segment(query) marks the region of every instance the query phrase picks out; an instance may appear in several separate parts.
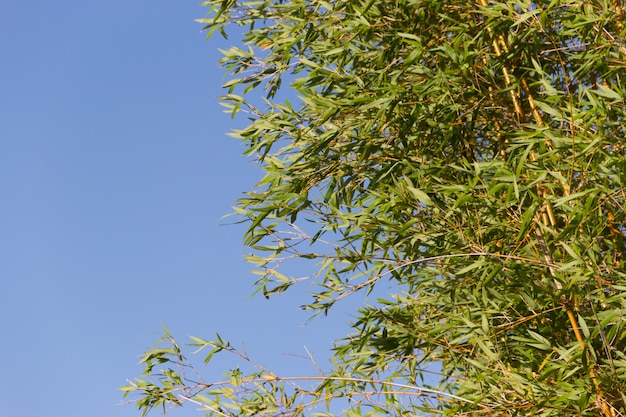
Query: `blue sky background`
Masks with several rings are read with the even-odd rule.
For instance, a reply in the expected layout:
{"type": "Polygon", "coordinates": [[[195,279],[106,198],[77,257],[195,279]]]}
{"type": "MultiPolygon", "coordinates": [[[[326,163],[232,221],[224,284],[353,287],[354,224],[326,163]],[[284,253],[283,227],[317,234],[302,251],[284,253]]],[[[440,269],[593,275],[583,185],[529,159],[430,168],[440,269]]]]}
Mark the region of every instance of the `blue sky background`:
{"type": "MultiPolygon", "coordinates": [[[[301,291],[269,301],[259,297],[247,301],[254,279],[243,259],[242,226],[225,226],[230,220],[221,220],[241,194],[260,178],[260,170],[242,156],[240,142],[225,135],[235,124],[217,103],[224,72],[218,65],[218,47],[227,46],[220,38],[207,43],[196,20],[207,13],[195,0],[113,0],[98,2],[79,0],[47,1],[0,0],[0,277],[3,286],[0,292],[0,417],[70,417],[139,416],[133,406],[122,405],[119,387],[141,372],[137,356],[161,336],[162,323],[182,342],[191,334],[212,340],[216,331],[236,345],[244,344],[251,355],[270,368],[289,374],[310,374],[315,372],[308,360],[285,354],[305,355],[304,344],[322,364],[334,339],[346,333],[350,314],[344,309],[304,326],[309,314],[296,309],[305,300],[301,291]]],[[[203,415],[190,407],[167,414],[174,416],[203,415]]],[[[212,363],[208,372],[227,372],[227,364],[212,363]]]]}

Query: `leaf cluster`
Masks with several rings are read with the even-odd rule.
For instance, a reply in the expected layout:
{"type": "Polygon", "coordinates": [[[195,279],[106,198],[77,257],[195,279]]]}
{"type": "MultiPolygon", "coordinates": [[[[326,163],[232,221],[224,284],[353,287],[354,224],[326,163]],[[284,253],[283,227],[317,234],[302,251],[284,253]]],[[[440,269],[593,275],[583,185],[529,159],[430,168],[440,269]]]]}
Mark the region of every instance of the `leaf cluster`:
{"type": "MultiPolygon", "coordinates": [[[[303,281],[278,272],[285,262],[305,262],[317,287],[305,309],[327,314],[337,301],[362,291],[368,292],[389,281],[398,291],[358,310],[353,333],[336,343],[332,376],[325,376],[321,385],[305,392],[317,400],[295,402],[304,391],[294,387],[290,398],[277,381],[248,376],[246,390],[216,394],[212,408],[227,400],[242,405],[255,398],[266,404],[281,398],[282,414],[296,415],[321,400],[343,404],[347,414],[363,413],[361,395],[372,413],[454,415],[616,416],[626,412],[625,300],[625,218],[626,34],[621,1],[526,1],[352,0],[337,2],[314,0],[207,1],[211,15],[203,20],[209,33],[243,29],[245,46],[225,49],[222,64],[232,77],[225,85],[224,105],[235,115],[248,115],[248,126],[235,132],[266,173],[255,189],[239,201],[236,211],[248,224],[244,242],[255,251],[249,258],[258,268],[257,290],[269,297],[303,281]],[[256,91],[264,91],[265,100],[255,100],[256,91]]],[[[231,408],[230,415],[254,415],[259,409],[231,408]]]]}

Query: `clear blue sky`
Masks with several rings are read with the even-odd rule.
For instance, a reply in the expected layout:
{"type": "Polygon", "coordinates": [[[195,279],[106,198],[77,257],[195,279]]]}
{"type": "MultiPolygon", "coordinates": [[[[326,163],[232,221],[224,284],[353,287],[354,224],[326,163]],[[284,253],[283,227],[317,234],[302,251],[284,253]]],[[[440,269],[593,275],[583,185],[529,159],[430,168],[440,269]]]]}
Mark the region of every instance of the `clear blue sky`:
{"type": "MultiPolygon", "coordinates": [[[[299,295],[289,295],[270,301],[258,298],[247,301],[254,279],[244,261],[240,226],[225,226],[221,217],[230,212],[235,200],[261,176],[258,168],[241,156],[240,142],[225,135],[235,124],[220,108],[217,99],[225,72],[218,66],[220,39],[207,43],[196,20],[207,12],[194,0],[112,0],[101,2],[82,0],[45,1],[0,0],[0,278],[3,286],[0,292],[0,417],[108,417],[140,415],[132,406],[119,406],[122,393],[116,389],[141,372],[137,356],[160,336],[162,322],[182,342],[191,334],[211,339],[217,331],[235,344],[245,343],[249,353],[266,365],[291,374],[315,372],[307,362],[284,353],[304,354],[304,344],[320,359],[326,358],[333,339],[346,332],[347,312],[303,326],[308,314],[297,309],[304,299],[299,295]]],[[[202,416],[191,407],[171,414],[175,416],[202,416]]]]}

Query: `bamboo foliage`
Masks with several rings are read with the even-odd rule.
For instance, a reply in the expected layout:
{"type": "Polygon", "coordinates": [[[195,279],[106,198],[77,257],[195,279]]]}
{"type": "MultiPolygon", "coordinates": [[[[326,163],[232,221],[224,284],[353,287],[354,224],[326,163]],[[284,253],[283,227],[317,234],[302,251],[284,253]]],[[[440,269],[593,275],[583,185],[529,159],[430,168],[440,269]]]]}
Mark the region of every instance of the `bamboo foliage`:
{"type": "Polygon", "coordinates": [[[229,371],[223,381],[205,382],[186,377],[192,366],[170,334],[146,354],[144,376],[122,389],[139,394],[138,405],[144,412],[157,405],[195,403],[212,415],[463,415],[614,416],[626,415],[626,297],[624,204],[626,116],[626,49],[623,6],[621,1],[448,1],[426,0],[363,1],[265,0],[253,1],[209,0],[205,30],[224,34],[237,25],[244,31],[243,44],[224,51],[223,65],[231,76],[222,101],[234,115],[247,115],[249,126],[236,132],[266,173],[256,188],[239,201],[236,211],[249,225],[244,242],[254,251],[249,258],[259,269],[258,291],[269,298],[303,282],[279,272],[292,262],[307,269],[317,289],[304,309],[331,315],[333,304],[390,283],[397,291],[359,309],[352,333],[337,342],[332,354],[333,368],[310,376],[276,376],[224,341],[194,338],[192,345],[209,351],[205,362],[224,352],[240,356],[251,368],[229,371]]]}

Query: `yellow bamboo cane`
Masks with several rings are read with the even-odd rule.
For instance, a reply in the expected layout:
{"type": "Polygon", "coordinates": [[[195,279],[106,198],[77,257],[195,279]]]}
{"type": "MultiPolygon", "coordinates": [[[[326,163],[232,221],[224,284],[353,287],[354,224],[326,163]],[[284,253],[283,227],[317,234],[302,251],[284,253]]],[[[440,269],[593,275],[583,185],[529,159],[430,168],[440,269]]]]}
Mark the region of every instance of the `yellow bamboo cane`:
{"type": "MultiPolygon", "coordinates": [[[[589,373],[596,390],[598,405],[602,412],[603,417],[616,417],[615,411],[605,399],[595,369],[591,366],[589,373]]],[[[512,79],[508,68],[504,65],[502,70],[506,86],[510,91],[511,100],[515,111],[520,120],[524,120],[526,116],[520,105],[520,101],[517,91],[512,88],[512,79]]],[[[556,229],[556,221],[552,207],[548,199],[548,188],[538,184],[538,193],[544,198],[546,205],[540,216],[544,224],[549,224],[556,229]]],[[[585,341],[573,311],[570,306],[567,299],[562,299],[562,306],[568,317],[573,331],[581,349],[585,351],[585,341]]],[[[534,121],[539,126],[545,126],[540,113],[533,101],[533,97],[526,80],[522,79],[520,83],[525,92],[534,121]]],[[[536,224],[535,231],[539,245],[545,261],[550,265],[554,263],[540,227],[536,224]]],[[[498,57],[502,55],[502,50],[508,52],[506,41],[502,35],[494,37],[491,28],[487,29],[492,36],[494,52],[498,57]]],[[[555,287],[561,291],[562,284],[557,280],[554,268],[550,267],[549,271],[553,278],[555,287]]],[[[488,0],[478,0],[481,6],[488,7],[488,0]]],[[[531,152],[531,160],[536,161],[537,157],[535,153],[531,152]]],[[[618,15],[622,15],[622,8],[617,8],[618,15]]],[[[569,193],[569,187],[564,186],[564,192],[569,193]]],[[[591,364],[591,356],[587,353],[587,358],[591,364]]]]}

